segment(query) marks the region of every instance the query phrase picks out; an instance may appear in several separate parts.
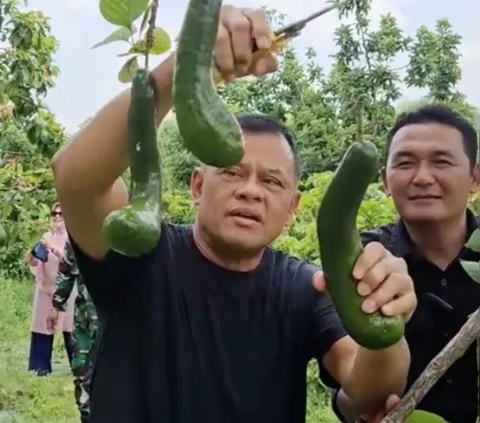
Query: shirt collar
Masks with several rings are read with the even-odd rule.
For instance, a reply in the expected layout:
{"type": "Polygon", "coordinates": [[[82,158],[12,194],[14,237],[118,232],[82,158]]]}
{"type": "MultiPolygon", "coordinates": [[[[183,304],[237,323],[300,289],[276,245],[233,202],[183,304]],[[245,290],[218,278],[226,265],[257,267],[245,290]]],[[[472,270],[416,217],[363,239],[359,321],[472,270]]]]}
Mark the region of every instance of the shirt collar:
{"type": "MultiPolygon", "coordinates": [[[[420,258],[420,254],[416,251],[415,246],[409,235],[404,220],[399,220],[396,225],[394,229],[394,234],[393,249],[395,254],[405,258],[408,256],[412,258],[420,258]]],[[[471,210],[467,208],[466,213],[468,238],[475,230],[479,228],[479,224],[478,219],[471,210]]]]}

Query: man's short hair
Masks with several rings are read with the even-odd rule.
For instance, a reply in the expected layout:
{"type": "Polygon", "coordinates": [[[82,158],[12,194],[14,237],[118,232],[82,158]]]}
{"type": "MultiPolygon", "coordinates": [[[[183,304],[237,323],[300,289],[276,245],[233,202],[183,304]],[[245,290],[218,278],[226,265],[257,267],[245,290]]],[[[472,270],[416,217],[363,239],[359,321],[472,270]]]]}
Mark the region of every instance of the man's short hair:
{"type": "Polygon", "coordinates": [[[469,160],[472,169],[478,161],[478,135],[476,130],[471,123],[449,107],[442,104],[430,104],[418,108],[414,110],[400,114],[392,129],[389,131],[387,141],[385,152],[385,166],[387,162],[392,141],[395,135],[401,128],[409,125],[435,123],[445,125],[457,129],[462,135],[462,139],[465,153],[469,160]]]}
{"type": "Polygon", "coordinates": [[[243,132],[248,133],[264,133],[277,134],[283,136],[286,140],[293,154],[296,175],[299,179],[301,175],[301,165],[298,156],[296,142],[292,133],[288,130],[284,124],[273,118],[262,114],[247,114],[235,116],[243,132]]]}

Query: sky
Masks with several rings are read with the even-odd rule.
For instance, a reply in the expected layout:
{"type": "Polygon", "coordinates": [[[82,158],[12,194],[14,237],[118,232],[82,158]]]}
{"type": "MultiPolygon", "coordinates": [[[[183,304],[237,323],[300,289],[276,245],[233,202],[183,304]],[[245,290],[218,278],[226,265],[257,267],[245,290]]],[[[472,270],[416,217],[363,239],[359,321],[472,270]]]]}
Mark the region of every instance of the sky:
{"type": "MultiPolygon", "coordinates": [[[[115,43],[92,50],[91,46],[103,39],[116,28],[102,19],[98,8],[99,0],[28,0],[28,9],[39,10],[51,18],[53,34],[61,44],[55,59],[61,71],[55,87],[47,94],[46,103],[70,133],[75,131],[81,123],[93,115],[107,102],[127,86],[117,82],[117,74],[124,60],[116,55],[125,52],[127,45],[123,43],[115,43]]],[[[480,28],[478,24],[480,13],[480,3],[476,0],[373,0],[371,16],[374,25],[378,20],[379,16],[390,12],[398,19],[401,27],[407,34],[413,35],[421,24],[433,29],[437,19],[448,18],[456,32],[462,36],[461,54],[462,80],[459,88],[475,106],[480,106],[480,28]]],[[[319,63],[328,70],[330,62],[329,55],[334,52],[333,33],[339,22],[334,11],[309,24],[293,45],[302,53],[309,45],[317,50],[319,63]]],[[[266,7],[273,8],[286,15],[288,22],[301,18],[325,6],[324,2],[312,2],[308,0],[231,0],[227,3],[242,7],[266,7]]],[[[161,0],[156,24],[167,30],[173,39],[179,32],[188,0],[161,0]]],[[[406,101],[418,99],[422,93],[407,88],[403,94],[406,101]]],[[[156,58],[152,63],[158,63],[164,57],[156,58]]]]}

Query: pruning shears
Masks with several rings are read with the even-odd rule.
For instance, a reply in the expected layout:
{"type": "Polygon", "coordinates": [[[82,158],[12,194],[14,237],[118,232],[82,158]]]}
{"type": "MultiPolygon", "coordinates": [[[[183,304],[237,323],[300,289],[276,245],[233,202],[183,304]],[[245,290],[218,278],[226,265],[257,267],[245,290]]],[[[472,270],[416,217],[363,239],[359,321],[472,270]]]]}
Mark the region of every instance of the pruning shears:
{"type": "MultiPolygon", "coordinates": [[[[337,8],[337,4],[332,4],[302,19],[288,25],[277,30],[272,33],[273,42],[269,50],[271,52],[277,52],[281,51],[286,44],[288,40],[297,37],[306,26],[307,24],[316,19],[337,8]]],[[[257,45],[254,43],[253,49],[253,53],[259,50],[257,45]]],[[[222,78],[218,75],[216,75],[215,81],[219,83],[222,78]]],[[[255,62],[255,55],[253,59],[255,62]]]]}
{"type": "MultiPolygon", "coordinates": [[[[337,6],[336,4],[332,4],[300,20],[279,29],[274,32],[275,39],[274,40],[274,44],[283,42],[293,38],[297,37],[307,24],[316,19],[335,9],[337,6]]],[[[272,48],[275,49],[275,47],[272,48]]]]}

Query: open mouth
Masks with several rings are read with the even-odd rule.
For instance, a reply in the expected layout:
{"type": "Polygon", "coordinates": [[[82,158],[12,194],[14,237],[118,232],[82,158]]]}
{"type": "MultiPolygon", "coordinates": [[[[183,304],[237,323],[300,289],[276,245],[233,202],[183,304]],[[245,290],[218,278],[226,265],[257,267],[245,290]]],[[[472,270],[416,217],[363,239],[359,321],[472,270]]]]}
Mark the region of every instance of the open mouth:
{"type": "Polygon", "coordinates": [[[244,209],[236,209],[229,213],[229,216],[237,218],[247,222],[253,222],[260,223],[261,221],[261,216],[257,213],[256,212],[244,209]]]}

